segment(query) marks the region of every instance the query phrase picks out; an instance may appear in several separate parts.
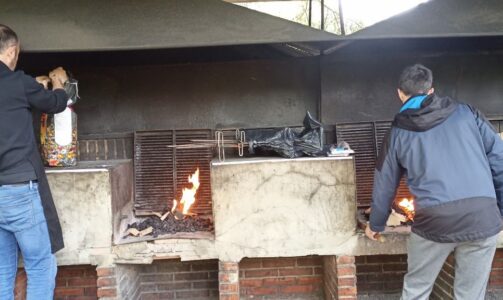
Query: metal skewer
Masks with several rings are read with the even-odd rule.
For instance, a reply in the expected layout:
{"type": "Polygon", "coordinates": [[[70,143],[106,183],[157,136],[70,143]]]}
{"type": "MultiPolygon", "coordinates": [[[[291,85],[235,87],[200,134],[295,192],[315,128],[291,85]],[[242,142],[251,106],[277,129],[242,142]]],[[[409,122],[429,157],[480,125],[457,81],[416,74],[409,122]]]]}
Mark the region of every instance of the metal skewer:
{"type": "Polygon", "coordinates": [[[223,131],[215,131],[215,139],[194,139],[189,141],[192,143],[177,145],[169,145],[166,147],[177,149],[196,149],[212,147],[216,146],[218,154],[219,161],[225,161],[225,148],[229,148],[238,149],[238,154],[241,158],[244,154],[244,148],[248,146],[246,139],[246,135],[245,131],[240,130],[236,128],[235,135],[235,140],[225,140],[224,133],[223,131]]]}

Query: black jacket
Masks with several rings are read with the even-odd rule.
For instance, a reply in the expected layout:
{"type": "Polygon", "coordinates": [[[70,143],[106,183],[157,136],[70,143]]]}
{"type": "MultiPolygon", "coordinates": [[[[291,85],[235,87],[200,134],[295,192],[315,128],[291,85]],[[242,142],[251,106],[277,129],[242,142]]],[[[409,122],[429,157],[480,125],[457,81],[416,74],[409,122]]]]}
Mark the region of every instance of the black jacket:
{"type": "Polygon", "coordinates": [[[39,189],[50,234],[53,253],[64,247],[59,221],[47,181],[44,168],[38,151],[33,128],[32,109],[47,113],[58,113],[65,110],[68,98],[64,90],[48,91],[31,77],[20,71],[12,71],[0,61],[0,185],[17,183],[35,179],[39,180],[39,189]]]}
{"type": "Polygon", "coordinates": [[[416,213],[412,231],[427,239],[438,242],[458,242],[482,239],[495,235],[502,230],[503,200],[503,141],[483,115],[471,106],[457,102],[449,98],[442,98],[431,95],[423,101],[420,109],[408,109],[396,115],[391,131],[385,141],[376,166],[370,224],[372,231],[382,231],[389,215],[390,206],[395,197],[401,175],[405,174],[410,191],[415,197],[416,213]]]}

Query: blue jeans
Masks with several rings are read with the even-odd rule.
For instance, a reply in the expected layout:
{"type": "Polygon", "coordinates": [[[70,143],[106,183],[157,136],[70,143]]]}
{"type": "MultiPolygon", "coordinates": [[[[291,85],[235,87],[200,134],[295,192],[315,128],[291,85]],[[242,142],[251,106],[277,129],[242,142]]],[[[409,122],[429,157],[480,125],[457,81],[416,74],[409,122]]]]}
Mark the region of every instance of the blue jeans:
{"type": "Polygon", "coordinates": [[[38,189],[37,183],[22,185],[6,185],[0,186],[0,300],[14,300],[14,288],[18,259],[18,248],[22,255],[27,276],[27,300],[38,300],[53,299],[57,266],[55,257],[51,252],[51,245],[48,230],[38,189]]]}

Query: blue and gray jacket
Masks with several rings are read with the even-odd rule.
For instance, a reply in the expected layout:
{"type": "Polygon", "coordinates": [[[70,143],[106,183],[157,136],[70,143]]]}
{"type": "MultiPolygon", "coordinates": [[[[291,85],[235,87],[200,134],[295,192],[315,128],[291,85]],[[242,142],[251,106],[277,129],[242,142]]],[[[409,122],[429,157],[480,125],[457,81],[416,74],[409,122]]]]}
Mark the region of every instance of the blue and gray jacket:
{"type": "Polygon", "coordinates": [[[405,109],[396,115],[391,129],[383,143],[375,171],[370,227],[375,232],[383,231],[402,175],[406,176],[409,189],[414,196],[416,211],[412,231],[426,239],[438,242],[458,242],[482,239],[495,235],[502,230],[503,201],[503,141],[492,126],[479,111],[468,105],[457,102],[449,98],[441,98],[431,94],[417,107],[405,109]]]}

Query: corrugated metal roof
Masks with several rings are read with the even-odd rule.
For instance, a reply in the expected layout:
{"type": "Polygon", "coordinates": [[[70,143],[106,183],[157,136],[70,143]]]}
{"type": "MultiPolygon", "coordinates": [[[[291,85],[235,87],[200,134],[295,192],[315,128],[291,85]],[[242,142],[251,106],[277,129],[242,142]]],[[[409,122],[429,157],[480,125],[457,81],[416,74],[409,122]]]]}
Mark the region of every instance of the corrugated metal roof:
{"type": "Polygon", "coordinates": [[[49,0],[24,0],[20,1],[0,0],[0,22],[13,28],[20,37],[23,50],[29,52],[93,51],[114,50],[186,48],[190,47],[307,42],[336,40],[338,36],[295,23],[218,0],[113,0],[101,1],[97,0],[77,1],[49,0]]]}

